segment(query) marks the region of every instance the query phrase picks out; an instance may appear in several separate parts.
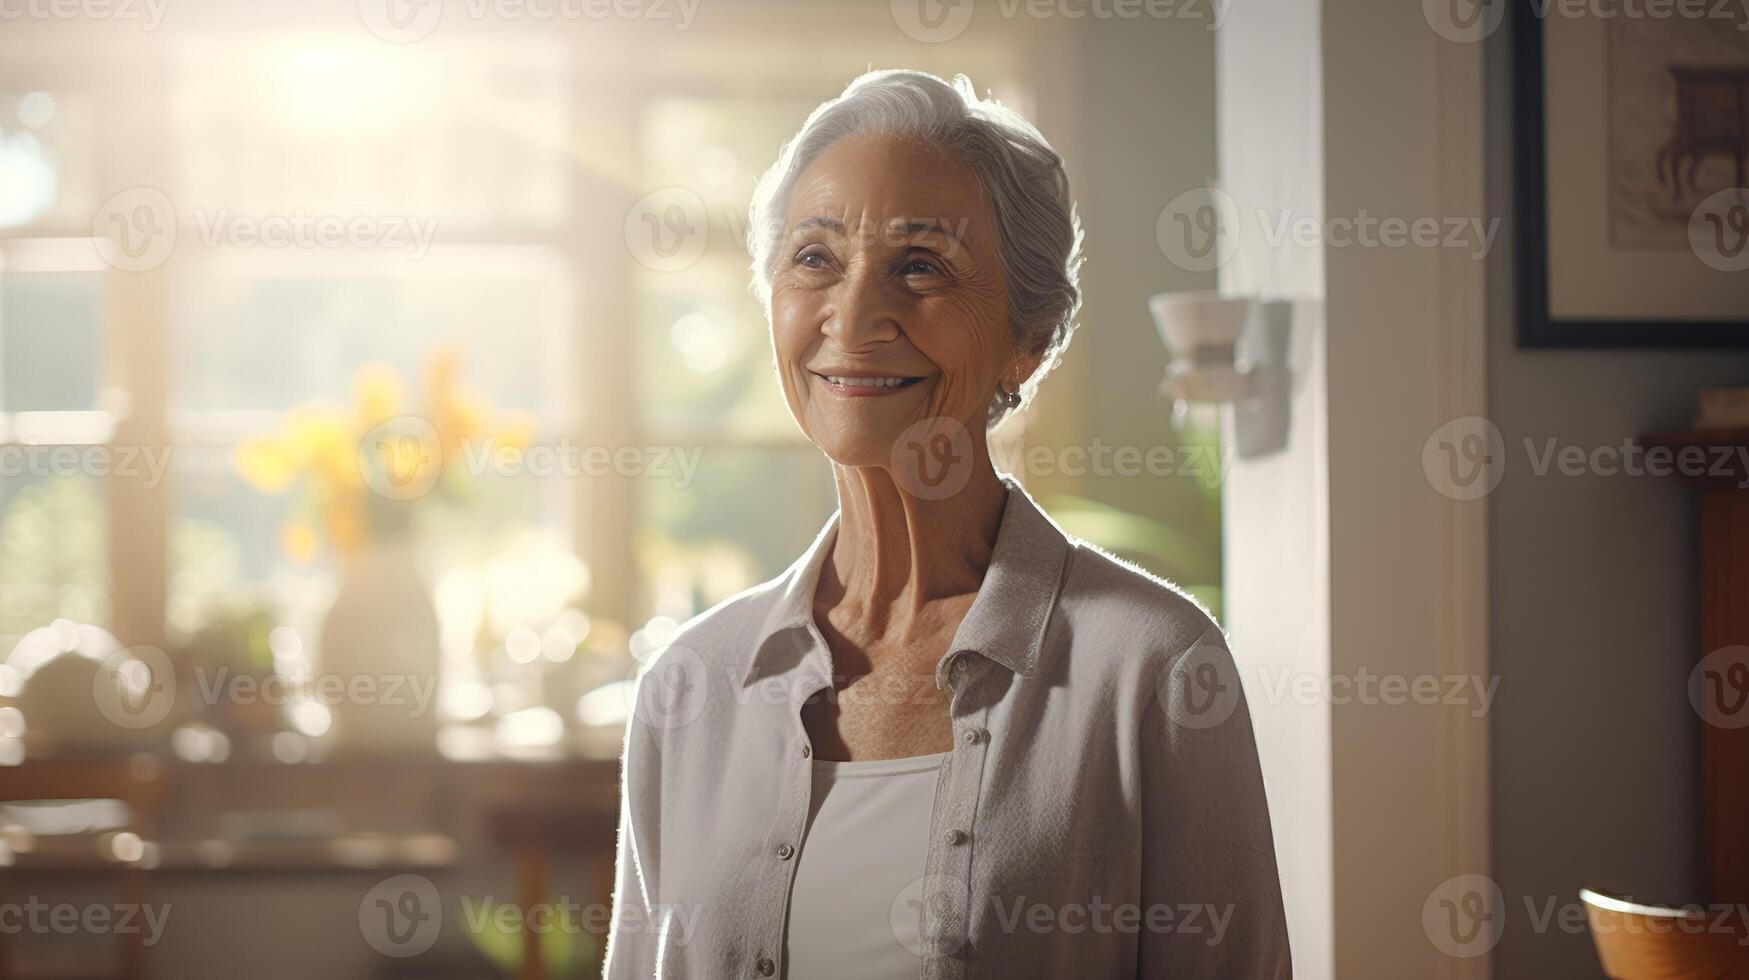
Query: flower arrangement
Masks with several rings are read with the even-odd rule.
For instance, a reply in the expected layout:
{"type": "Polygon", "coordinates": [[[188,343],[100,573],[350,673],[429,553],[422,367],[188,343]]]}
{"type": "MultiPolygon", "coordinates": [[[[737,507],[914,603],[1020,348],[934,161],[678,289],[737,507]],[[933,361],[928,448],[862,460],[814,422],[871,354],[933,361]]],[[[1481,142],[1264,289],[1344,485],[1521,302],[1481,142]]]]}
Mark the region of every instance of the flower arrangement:
{"type": "Polygon", "coordinates": [[[397,371],[381,363],[362,366],[353,377],[351,407],[316,402],[292,410],[279,431],[253,437],[240,444],[233,459],[238,473],[256,490],[275,494],[298,488],[304,494],[295,514],[280,528],[281,547],[296,560],[307,561],[320,554],[325,544],[341,554],[355,553],[381,537],[406,533],[418,502],[433,496],[463,501],[471,491],[464,466],[466,449],[473,441],[490,439],[498,446],[522,447],[532,439],[534,424],[526,414],[499,412],[461,384],[458,352],[446,346],[430,353],[422,371],[422,411],[407,415],[402,381],[397,371]]]}

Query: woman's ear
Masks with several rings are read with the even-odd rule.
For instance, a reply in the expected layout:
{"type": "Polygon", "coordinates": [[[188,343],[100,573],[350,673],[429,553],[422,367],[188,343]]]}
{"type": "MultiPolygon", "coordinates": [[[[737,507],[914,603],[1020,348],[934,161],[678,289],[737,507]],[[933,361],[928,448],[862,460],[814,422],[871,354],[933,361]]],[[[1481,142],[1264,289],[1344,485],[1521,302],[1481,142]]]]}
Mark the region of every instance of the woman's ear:
{"type": "Polygon", "coordinates": [[[1041,366],[1044,353],[1042,349],[1023,352],[1013,363],[1003,377],[1003,385],[1017,391],[1041,366]]]}

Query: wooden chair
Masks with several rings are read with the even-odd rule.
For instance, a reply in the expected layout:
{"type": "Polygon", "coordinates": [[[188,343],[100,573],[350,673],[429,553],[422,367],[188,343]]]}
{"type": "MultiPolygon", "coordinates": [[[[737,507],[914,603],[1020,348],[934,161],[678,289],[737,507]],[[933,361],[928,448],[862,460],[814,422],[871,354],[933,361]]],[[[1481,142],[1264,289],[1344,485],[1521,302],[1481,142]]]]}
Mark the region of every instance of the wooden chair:
{"type": "Polygon", "coordinates": [[[1749,940],[1741,917],[1734,909],[1729,915],[1697,907],[1681,909],[1642,905],[1584,888],[1580,893],[1604,973],[1615,980],[1749,980],[1749,940]]]}
{"type": "MultiPolygon", "coordinates": [[[[35,801],[91,799],[115,799],[127,804],[130,828],[149,841],[156,828],[158,809],[163,794],[162,765],[151,756],[135,756],[113,759],[32,761],[8,770],[0,788],[0,803],[35,801]]],[[[140,980],[145,974],[145,952],[143,933],[135,932],[121,937],[121,962],[118,971],[101,975],[126,980],[140,980]]],[[[143,906],[146,900],[146,871],[140,864],[132,862],[119,865],[120,902],[143,906]]],[[[14,959],[14,951],[0,944],[0,980],[26,977],[14,959]]]]}

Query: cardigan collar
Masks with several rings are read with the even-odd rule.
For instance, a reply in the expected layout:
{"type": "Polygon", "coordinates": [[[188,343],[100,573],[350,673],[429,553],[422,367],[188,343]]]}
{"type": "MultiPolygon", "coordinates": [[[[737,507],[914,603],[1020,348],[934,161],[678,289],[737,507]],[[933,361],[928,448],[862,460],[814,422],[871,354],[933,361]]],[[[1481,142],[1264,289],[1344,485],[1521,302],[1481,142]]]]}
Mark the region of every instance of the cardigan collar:
{"type": "MultiPolygon", "coordinates": [[[[1025,678],[1033,673],[1049,617],[1057,598],[1072,543],[1011,476],[1000,475],[1008,494],[989,565],[973,602],[936,670],[938,688],[943,685],[947,668],[957,653],[974,652],[1025,678]]],[[[776,582],[776,599],[755,639],[753,654],[742,681],[743,686],[785,671],[768,654],[772,638],[786,631],[811,627],[813,598],[820,575],[837,535],[841,512],[834,512],[808,549],[776,582]]]]}

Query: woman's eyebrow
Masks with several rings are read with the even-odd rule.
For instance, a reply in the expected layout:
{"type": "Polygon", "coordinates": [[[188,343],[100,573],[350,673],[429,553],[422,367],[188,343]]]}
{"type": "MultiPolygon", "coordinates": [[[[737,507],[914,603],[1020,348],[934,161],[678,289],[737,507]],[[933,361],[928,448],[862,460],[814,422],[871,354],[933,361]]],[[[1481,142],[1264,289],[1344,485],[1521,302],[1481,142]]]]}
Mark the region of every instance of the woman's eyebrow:
{"type": "Polygon", "coordinates": [[[844,227],[843,221],[829,217],[821,216],[814,216],[801,219],[790,229],[790,237],[808,228],[815,227],[822,227],[834,232],[842,234],[844,227]]]}
{"type": "MultiPolygon", "coordinates": [[[[964,247],[963,239],[942,222],[934,219],[918,219],[909,221],[903,226],[903,230],[914,235],[927,234],[933,232],[949,240],[955,248],[964,247]]],[[[962,229],[966,223],[962,221],[962,229]]]]}

